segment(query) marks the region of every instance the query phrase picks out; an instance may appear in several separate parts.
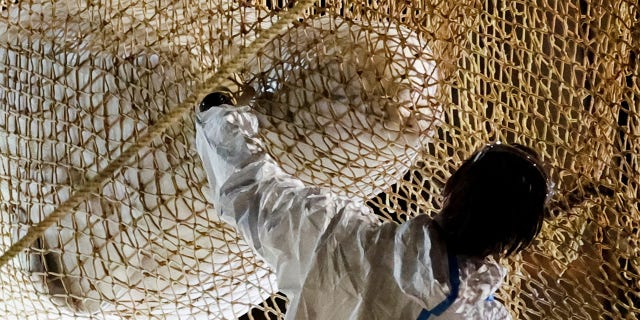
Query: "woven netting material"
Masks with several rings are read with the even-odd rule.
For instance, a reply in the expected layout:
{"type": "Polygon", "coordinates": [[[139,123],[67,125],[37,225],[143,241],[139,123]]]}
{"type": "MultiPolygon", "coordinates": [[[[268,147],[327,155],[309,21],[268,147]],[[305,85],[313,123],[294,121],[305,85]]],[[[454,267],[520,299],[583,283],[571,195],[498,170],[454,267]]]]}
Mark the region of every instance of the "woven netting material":
{"type": "Polygon", "coordinates": [[[2,1],[0,18],[0,252],[4,253],[35,225],[81,190],[93,192],[1,268],[0,275],[0,317],[5,319],[120,318],[186,319],[283,318],[285,309],[262,301],[285,298],[278,291],[270,268],[255,255],[236,232],[217,217],[208,198],[206,177],[194,148],[193,108],[214,80],[222,83],[242,103],[250,103],[258,113],[269,151],[287,171],[309,183],[329,187],[336,192],[365,199],[380,219],[400,222],[419,214],[437,214],[440,203],[440,189],[453,170],[471,153],[489,141],[518,142],[538,150],[549,166],[557,191],[551,202],[552,214],[532,248],[505,262],[511,271],[498,296],[517,319],[636,319],[640,309],[640,205],[639,198],[640,110],[640,14],[637,1],[486,0],[414,1],[322,1],[298,15],[271,41],[256,44],[278,20],[306,2],[158,1],[111,0],[107,1],[2,1]],[[162,135],[135,152],[131,161],[118,161],[115,172],[95,191],[84,187],[171,113],[189,106],[162,135]],[[250,47],[258,50],[230,73],[226,67],[250,47]]]}

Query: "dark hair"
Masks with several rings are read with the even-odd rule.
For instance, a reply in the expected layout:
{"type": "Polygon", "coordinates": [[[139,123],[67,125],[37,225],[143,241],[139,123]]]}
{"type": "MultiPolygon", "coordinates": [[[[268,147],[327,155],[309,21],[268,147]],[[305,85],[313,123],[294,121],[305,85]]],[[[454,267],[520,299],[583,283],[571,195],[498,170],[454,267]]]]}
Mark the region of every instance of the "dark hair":
{"type": "Polygon", "coordinates": [[[449,248],[457,254],[483,258],[490,255],[507,256],[520,251],[528,246],[540,231],[546,212],[547,197],[551,192],[547,173],[537,153],[530,148],[520,145],[491,144],[473,154],[448,180],[443,190],[444,202],[443,210],[436,220],[442,231],[449,248]]]}

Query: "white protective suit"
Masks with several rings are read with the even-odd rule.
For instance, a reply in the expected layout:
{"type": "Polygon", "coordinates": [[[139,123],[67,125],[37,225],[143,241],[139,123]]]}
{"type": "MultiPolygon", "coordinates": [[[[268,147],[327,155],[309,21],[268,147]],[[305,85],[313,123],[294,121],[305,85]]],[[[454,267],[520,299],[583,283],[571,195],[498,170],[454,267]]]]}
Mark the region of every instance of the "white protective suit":
{"type": "MultiPolygon", "coordinates": [[[[435,225],[427,215],[416,217],[400,225],[390,222],[381,224],[363,203],[334,195],[327,190],[314,187],[306,187],[301,181],[284,173],[265,151],[257,137],[258,121],[247,106],[238,108],[222,105],[197,114],[196,124],[197,132],[196,143],[213,191],[212,199],[225,220],[235,224],[247,241],[276,271],[279,289],[291,299],[285,319],[417,319],[423,310],[433,310],[446,300],[451,291],[449,263],[446,247],[439,236],[435,225]]],[[[506,271],[496,263],[480,260],[451,257],[459,266],[460,283],[457,299],[438,316],[432,315],[428,319],[510,319],[509,312],[491,296],[500,285],[506,271]]]]}

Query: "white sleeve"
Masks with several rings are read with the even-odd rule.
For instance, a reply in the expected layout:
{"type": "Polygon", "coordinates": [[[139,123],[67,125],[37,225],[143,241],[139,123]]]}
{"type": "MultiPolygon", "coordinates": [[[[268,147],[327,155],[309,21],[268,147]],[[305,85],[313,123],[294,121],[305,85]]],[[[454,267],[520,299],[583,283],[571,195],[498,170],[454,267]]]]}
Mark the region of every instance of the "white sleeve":
{"type": "MultiPolygon", "coordinates": [[[[280,290],[287,291],[299,289],[316,251],[319,241],[333,217],[350,203],[348,211],[352,211],[353,203],[332,194],[327,190],[317,188],[305,187],[302,182],[284,173],[270,156],[264,152],[260,141],[254,138],[257,131],[257,121],[247,108],[214,108],[198,114],[196,129],[196,144],[212,189],[214,203],[224,220],[235,225],[247,241],[276,271],[280,290]]],[[[366,225],[374,223],[375,218],[365,217],[366,225]]]]}
{"type": "Polygon", "coordinates": [[[276,269],[278,281],[281,290],[295,290],[303,286],[300,281],[304,279],[317,250],[320,240],[331,220],[342,207],[342,201],[335,201],[334,196],[323,189],[304,187],[301,182],[286,175],[269,157],[259,162],[253,163],[232,176],[223,187],[221,194],[222,212],[235,220],[239,229],[252,247],[268,262],[276,269]]]}
{"type": "Polygon", "coordinates": [[[510,320],[512,319],[511,315],[501,302],[494,300],[495,301],[491,301],[485,302],[485,303],[489,304],[488,309],[491,310],[487,312],[487,317],[484,319],[503,320],[510,320]]]}
{"type": "Polygon", "coordinates": [[[499,300],[483,301],[477,302],[474,308],[470,312],[466,314],[465,319],[489,320],[511,320],[512,318],[509,312],[499,300]]]}

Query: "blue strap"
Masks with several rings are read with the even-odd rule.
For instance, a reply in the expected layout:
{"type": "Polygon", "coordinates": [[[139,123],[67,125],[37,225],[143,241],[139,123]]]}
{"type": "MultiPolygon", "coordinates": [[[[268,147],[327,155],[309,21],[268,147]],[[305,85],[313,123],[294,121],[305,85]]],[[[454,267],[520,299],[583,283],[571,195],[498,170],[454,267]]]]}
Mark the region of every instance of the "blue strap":
{"type": "Polygon", "coordinates": [[[423,309],[416,320],[426,320],[432,315],[440,315],[457,299],[459,291],[460,282],[458,260],[457,262],[457,257],[453,254],[448,253],[449,275],[450,280],[451,290],[449,294],[444,300],[431,310],[423,309]]]}

